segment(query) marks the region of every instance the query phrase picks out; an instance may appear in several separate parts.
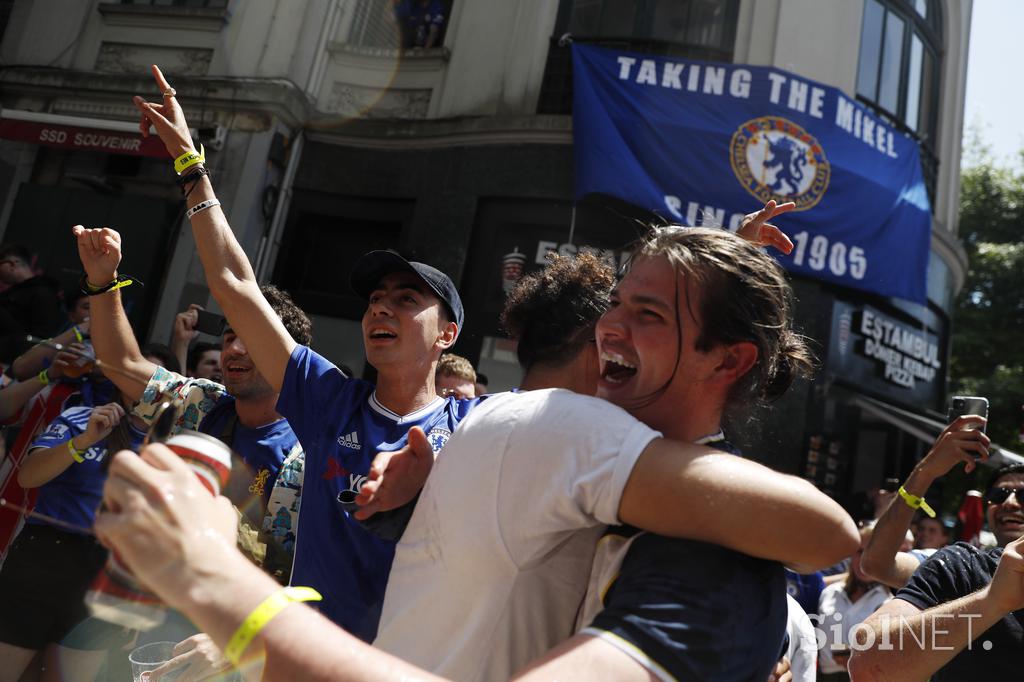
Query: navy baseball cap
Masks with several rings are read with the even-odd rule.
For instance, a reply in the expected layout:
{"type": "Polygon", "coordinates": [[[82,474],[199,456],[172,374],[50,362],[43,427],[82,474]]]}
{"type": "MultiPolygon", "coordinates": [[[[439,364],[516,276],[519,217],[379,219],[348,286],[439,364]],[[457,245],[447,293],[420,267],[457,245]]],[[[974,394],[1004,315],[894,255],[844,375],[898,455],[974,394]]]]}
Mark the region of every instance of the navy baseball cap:
{"type": "Polygon", "coordinates": [[[452,320],[456,322],[460,333],[463,327],[464,311],[460,296],[452,280],[446,274],[431,266],[419,262],[409,261],[393,251],[377,250],[367,253],[358,259],[353,268],[350,278],[351,288],[366,300],[378,286],[382,278],[394,272],[410,272],[418,276],[445,305],[452,320]]]}

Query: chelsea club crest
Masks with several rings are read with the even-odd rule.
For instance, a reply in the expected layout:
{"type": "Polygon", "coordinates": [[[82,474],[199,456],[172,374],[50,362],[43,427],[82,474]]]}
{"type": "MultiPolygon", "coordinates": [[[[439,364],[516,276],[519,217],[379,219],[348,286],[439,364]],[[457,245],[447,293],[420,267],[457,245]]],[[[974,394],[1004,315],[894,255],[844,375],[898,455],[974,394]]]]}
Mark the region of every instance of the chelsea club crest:
{"type": "Polygon", "coordinates": [[[427,434],[427,438],[430,445],[435,454],[442,449],[452,435],[451,431],[440,427],[434,428],[427,434]]]}
{"type": "Polygon", "coordinates": [[[789,120],[776,116],[764,116],[746,122],[736,130],[730,144],[730,159],[733,171],[746,190],[763,203],[773,199],[779,202],[795,201],[797,211],[806,210],[816,205],[828,188],[830,177],[830,165],[819,142],[802,128],[789,120]]]}

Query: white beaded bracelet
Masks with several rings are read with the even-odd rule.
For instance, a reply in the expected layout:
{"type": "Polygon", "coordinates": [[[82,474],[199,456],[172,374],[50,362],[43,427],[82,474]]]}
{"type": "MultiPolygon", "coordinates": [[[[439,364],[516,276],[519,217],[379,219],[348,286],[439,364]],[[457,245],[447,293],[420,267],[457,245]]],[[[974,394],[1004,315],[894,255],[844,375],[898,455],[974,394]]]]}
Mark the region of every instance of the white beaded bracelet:
{"type": "Polygon", "coordinates": [[[186,218],[191,219],[196,214],[204,210],[221,205],[221,202],[217,199],[209,199],[199,203],[186,211],[186,218]]]}

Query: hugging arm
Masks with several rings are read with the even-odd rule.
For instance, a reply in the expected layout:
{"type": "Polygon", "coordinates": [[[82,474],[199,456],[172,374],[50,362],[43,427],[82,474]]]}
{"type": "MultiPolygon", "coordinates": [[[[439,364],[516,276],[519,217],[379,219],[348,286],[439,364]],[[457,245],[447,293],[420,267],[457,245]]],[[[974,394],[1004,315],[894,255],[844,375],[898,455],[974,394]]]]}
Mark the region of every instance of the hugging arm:
{"type": "Polygon", "coordinates": [[[622,522],[666,536],[681,537],[713,543],[753,556],[781,562],[801,572],[809,572],[831,565],[855,552],[859,546],[859,535],[853,521],[837,503],[803,479],[778,473],[757,463],[700,446],[658,438],[650,443],[637,460],[623,492],[618,514],[622,522]]]}

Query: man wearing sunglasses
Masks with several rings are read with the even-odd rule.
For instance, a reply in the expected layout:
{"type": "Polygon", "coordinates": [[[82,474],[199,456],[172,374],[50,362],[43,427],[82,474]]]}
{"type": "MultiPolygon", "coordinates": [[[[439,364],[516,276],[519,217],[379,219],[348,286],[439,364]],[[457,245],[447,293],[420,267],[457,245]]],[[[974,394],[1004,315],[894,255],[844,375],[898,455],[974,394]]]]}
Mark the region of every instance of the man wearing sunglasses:
{"type": "MultiPolygon", "coordinates": [[[[1024,640],[1024,506],[1024,464],[1010,464],[998,470],[985,497],[987,521],[998,542],[998,547],[985,550],[960,541],[939,551],[921,565],[902,589],[865,622],[849,666],[853,680],[898,680],[931,678],[936,681],[972,679],[1018,679],[1020,675],[1020,653],[1024,640]]],[[[987,456],[988,439],[978,431],[974,442],[982,447],[966,448],[987,456]]],[[[928,458],[924,459],[902,488],[908,490],[917,474],[921,480],[928,478],[920,471],[928,458]]],[[[965,420],[981,423],[980,416],[957,419],[943,435],[965,420]]],[[[891,505],[905,504],[899,497],[891,505]]],[[[946,472],[954,464],[947,461],[946,472]]]]}

